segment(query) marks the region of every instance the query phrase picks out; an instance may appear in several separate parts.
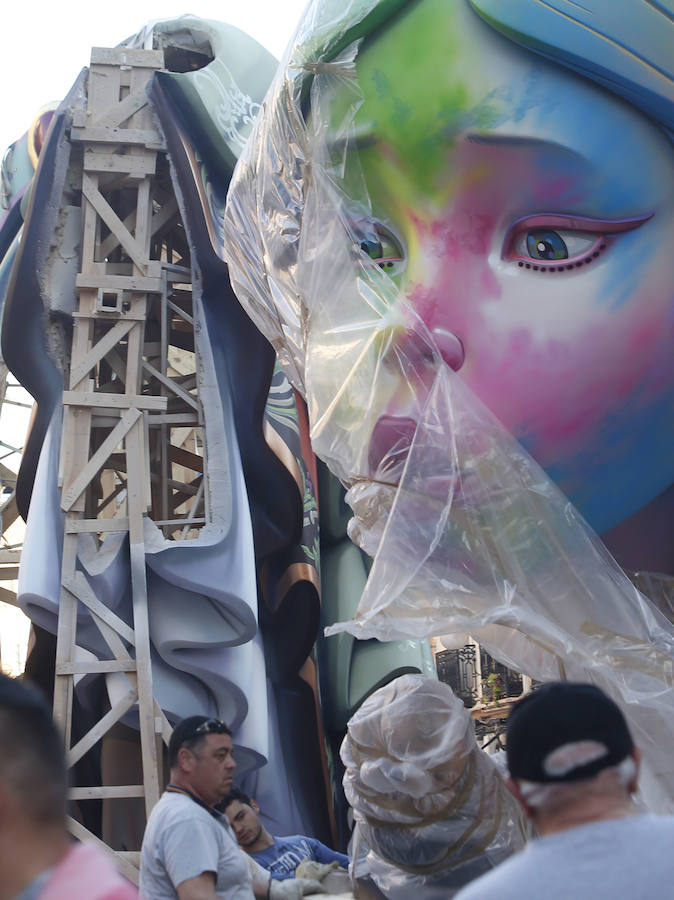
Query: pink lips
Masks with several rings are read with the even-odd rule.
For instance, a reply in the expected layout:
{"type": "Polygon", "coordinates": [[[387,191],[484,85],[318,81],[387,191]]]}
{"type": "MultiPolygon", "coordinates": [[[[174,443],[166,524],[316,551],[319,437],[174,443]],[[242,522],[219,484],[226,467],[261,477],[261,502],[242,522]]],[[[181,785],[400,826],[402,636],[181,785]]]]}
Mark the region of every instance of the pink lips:
{"type": "MultiPolygon", "coordinates": [[[[369,445],[368,462],[371,477],[384,482],[397,483],[408,455],[417,426],[417,421],[410,417],[383,415],[376,422],[369,445]]],[[[465,360],[465,353],[462,341],[453,333],[441,328],[435,328],[432,333],[433,341],[444,362],[456,372],[461,368],[465,360]]],[[[408,362],[412,365],[418,364],[427,358],[428,340],[415,329],[408,329],[400,341],[400,346],[408,362]]]]}
{"type": "Polygon", "coordinates": [[[410,448],[417,425],[414,419],[406,417],[399,417],[384,415],[378,419],[373,431],[370,442],[368,460],[371,475],[378,480],[396,483],[399,478],[410,448]]]}

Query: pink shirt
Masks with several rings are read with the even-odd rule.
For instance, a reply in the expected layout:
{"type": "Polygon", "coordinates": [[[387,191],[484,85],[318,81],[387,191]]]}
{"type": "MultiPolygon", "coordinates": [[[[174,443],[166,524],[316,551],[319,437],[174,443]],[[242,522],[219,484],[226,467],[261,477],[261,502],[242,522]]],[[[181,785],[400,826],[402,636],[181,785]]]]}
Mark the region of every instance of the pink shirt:
{"type": "Polygon", "coordinates": [[[76,844],[52,871],[43,890],[39,895],[39,900],[138,900],[138,889],[121,876],[109,858],[93,844],[76,844]]]}

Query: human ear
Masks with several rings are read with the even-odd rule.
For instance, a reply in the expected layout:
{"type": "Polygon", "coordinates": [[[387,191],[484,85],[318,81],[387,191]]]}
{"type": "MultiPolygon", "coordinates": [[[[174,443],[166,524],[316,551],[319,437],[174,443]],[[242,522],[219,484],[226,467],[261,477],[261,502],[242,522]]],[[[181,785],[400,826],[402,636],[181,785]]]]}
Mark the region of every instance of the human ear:
{"type": "Polygon", "coordinates": [[[635,773],[633,778],[627,786],[629,793],[635,793],[637,789],[641,763],[643,754],[640,748],[635,746],[631,754],[635,764],[635,773]]]}
{"type": "Polygon", "coordinates": [[[251,808],[253,809],[256,814],[260,814],[260,809],[259,805],[256,800],[252,799],[250,803],[251,808]]]}
{"type": "Polygon", "coordinates": [[[506,786],[516,799],[523,809],[527,816],[531,817],[532,811],[531,807],[526,802],[516,780],[509,776],[505,780],[506,786]]]}
{"type": "Polygon", "coordinates": [[[195,756],[193,752],[186,747],[182,747],[178,752],[177,759],[178,765],[181,770],[185,772],[191,772],[194,765],[195,756]]]}

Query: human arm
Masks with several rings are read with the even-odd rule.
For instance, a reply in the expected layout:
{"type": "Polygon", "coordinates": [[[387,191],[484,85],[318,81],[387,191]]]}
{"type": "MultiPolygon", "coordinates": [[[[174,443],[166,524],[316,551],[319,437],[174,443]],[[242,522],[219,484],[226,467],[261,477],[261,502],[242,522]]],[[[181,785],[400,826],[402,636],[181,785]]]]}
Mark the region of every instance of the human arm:
{"type": "Polygon", "coordinates": [[[247,859],[251,873],[253,892],[256,900],[300,900],[306,894],[325,893],[323,886],[317,880],[301,878],[292,878],[282,881],[270,878],[270,873],[244,852],[247,859]]]}
{"type": "Polygon", "coordinates": [[[348,869],[349,863],[349,857],[344,854],[332,850],[318,840],[311,838],[310,841],[313,851],[313,858],[318,862],[326,864],[337,862],[340,867],[348,869]]]}
{"type": "Polygon", "coordinates": [[[177,886],[177,892],[179,900],[216,900],[215,887],[215,872],[206,871],[195,877],[190,878],[184,881],[177,886]]]}

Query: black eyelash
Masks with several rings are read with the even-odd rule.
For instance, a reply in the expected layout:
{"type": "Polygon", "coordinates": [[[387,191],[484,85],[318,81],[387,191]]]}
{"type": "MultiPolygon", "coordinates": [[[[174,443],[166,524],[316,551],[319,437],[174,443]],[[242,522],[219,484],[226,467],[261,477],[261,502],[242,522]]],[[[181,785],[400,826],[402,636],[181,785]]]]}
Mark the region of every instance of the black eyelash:
{"type": "Polygon", "coordinates": [[[577,268],[581,268],[586,265],[594,261],[606,248],[606,243],[602,243],[598,249],[589,257],[583,260],[559,266],[539,266],[519,260],[517,266],[536,271],[545,272],[555,272],[570,271],[577,268]]]}

